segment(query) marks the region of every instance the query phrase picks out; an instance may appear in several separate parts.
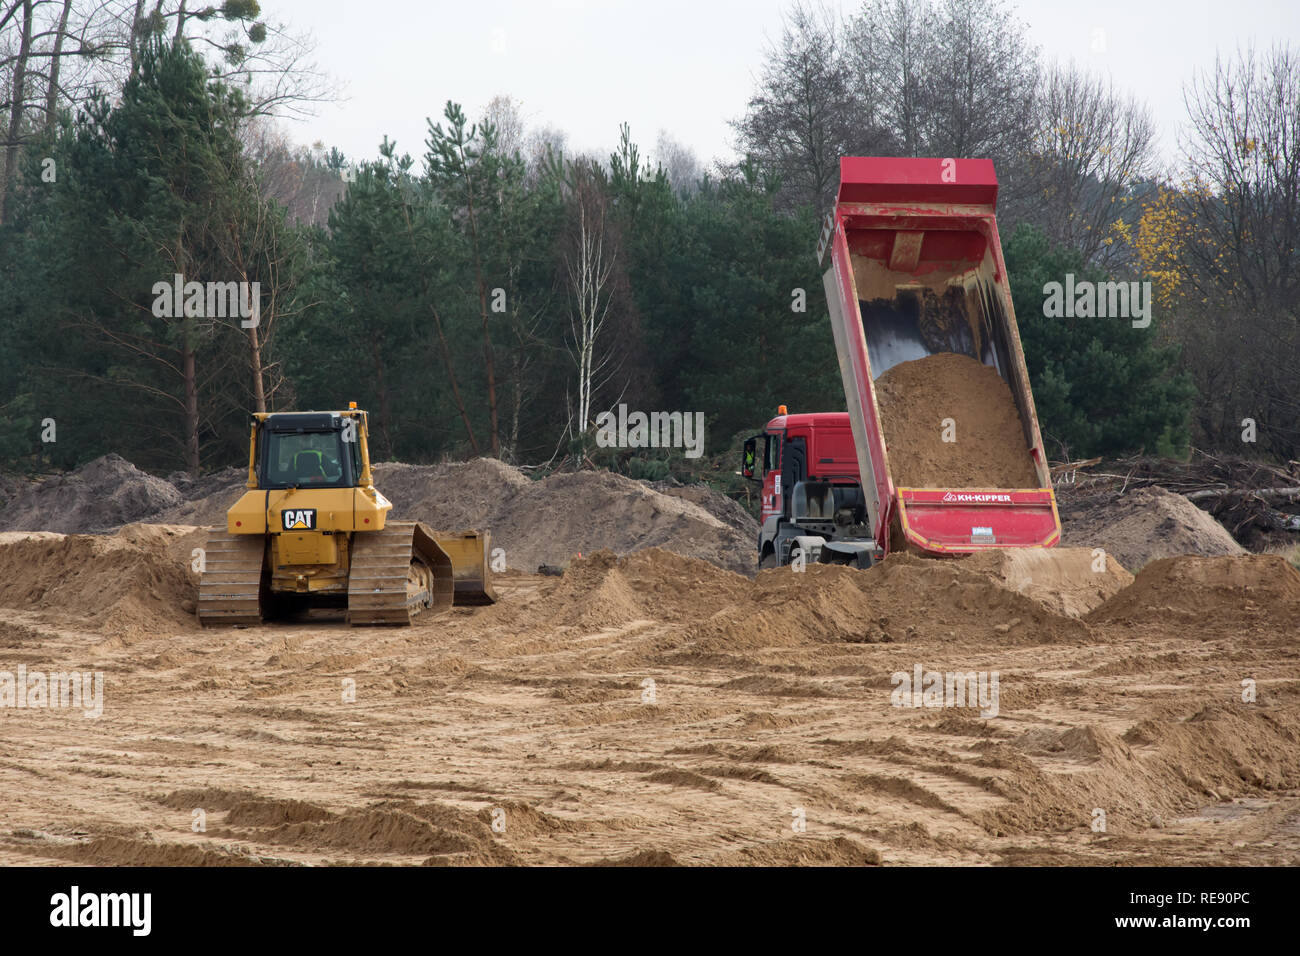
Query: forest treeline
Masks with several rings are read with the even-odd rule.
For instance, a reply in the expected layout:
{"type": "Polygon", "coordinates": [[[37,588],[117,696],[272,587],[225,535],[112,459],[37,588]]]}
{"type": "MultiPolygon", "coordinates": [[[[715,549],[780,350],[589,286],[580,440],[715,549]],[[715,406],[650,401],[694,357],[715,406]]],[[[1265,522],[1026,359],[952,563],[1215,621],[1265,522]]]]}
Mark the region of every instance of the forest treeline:
{"type": "Polygon", "coordinates": [[[1300,215],[1300,62],[1288,47],[1238,51],[1188,72],[1182,155],[1162,166],[1149,109],[1078,66],[1046,62],[1009,6],[993,0],[872,0],[843,19],[811,5],[792,6],[733,125],[740,161],[708,167],[665,133],[647,151],[624,125],[609,156],[571,153],[560,130],[527,128],[517,102],[500,96],[474,118],[452,101],[437,105],[424,142],[412,151],[384,139],[373,159],[287,143],[273,119],[328,95],[288,29],[267,25],[256,2],[231,2],[195,13],[175,4],[3,0],[0,13],[0,468],[64,469],[112,450],[149,469],[205,469],[243,462],[251,411],[360,405],[370,410],[375,453],[410,461],[488,454],[523,464],[599,461],[635,473],[662,474],[667,454],[600,451],[591,437],[598,414],[615,406],[704,413],[708,454],[718,454],[785,404],[799,411],[844,407],[815,248],[843,155],[991,156],[1001,179],[999,225],[1044,436],[1055,458],[1219,448],[1300,458],[1300,357],[1295,240],[1300,215]],[[1045,316],[1044,286],[1065,278],[1152,282],[1153,322],[1045,316]],[[1242,446],[1246,419],[1256,445],[1242,446]]]}

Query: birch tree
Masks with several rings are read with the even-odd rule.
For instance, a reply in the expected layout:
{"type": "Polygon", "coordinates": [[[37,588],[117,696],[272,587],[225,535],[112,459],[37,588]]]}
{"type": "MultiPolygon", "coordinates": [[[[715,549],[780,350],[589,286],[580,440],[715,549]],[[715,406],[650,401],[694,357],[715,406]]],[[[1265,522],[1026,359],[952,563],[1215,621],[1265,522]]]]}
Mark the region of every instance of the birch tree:
{"type": "Polygon", "coordinates": [[[607,204],[596,175],[587,164],[574,164],[573,168],[573,231],[564,262],[570,297],[570,331],[569,352],[577,372],[576,401],[570,425],[582,435],[593,422],[592,408],[595,396],[617,368],[612,353],[601,336],[611,318],[612,278],[617,257],[607,226],[607,204]]]}

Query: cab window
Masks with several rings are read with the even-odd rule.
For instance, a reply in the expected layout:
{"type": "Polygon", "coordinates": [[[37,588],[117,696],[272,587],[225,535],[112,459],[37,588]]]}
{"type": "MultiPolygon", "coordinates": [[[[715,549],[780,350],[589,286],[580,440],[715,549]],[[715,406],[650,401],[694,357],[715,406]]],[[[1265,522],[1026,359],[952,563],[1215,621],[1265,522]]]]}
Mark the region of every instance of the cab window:
{"type": "MultiPolygon", "coordinates": [[[[351,467],[354,480],[359,481],[362,474],[362,463],[360,441],[359,437],[355,437],[344,442],[346,451],[351,459],[351,467]]],[[[359,431],[360,427],[358,424],[357,430],[353,432],[353,436],[359,436],[359,431]]]]}
{"type": "Polygon", "coordinates": [[[779,435],[771,434],[766,434],[766,439],[764,461],[764,474],[771,471],[778,469],[780,458],[780,443],[781,439],[779,435]]]}
{"type": "Polygon", "coordinates": [[[264,470],[264,484],[269,487],[312,486],[337,486],[344,482],[343,460],[340,434],[336,431],[293,433],[270,432],[265,435],[264,470]]]}

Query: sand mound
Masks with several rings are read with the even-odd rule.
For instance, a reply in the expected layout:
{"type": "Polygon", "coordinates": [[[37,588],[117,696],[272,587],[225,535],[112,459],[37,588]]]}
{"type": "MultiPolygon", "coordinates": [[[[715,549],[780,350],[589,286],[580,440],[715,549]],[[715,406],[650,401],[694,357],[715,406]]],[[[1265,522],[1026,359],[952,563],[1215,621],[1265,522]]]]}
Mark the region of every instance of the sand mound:
{"type": "Polygon", "coordinates": [[[1181,495],[1155,486],[1133,490],[1118,499],[1108,497],[1079,508],[1070,507],[1067,500],[1062,509],[1063,527],[1062,543],[1071,546],[1104,549],[1126,567],[1136,571],[1153,560],[1179,555],[1240,555],[1246,552],[1219,522],[1181,495]]]}
{"type": "Polygon", "coordinates": [[[1205,629],[1248,621],[1275,621],[1279,630],[1293,631],[1300,612],[1300,573],[1279,555],[1238,555],[1214,557],[1184,556],[1158,559],[1141,570],[1131,586],[1120,592],[1089,615],[1089,620],[1108,621],[1160,622],[1175,619],[1193,621],[1205,629]]]}
{"type": "Polygon", "coordinates": [[[170,483],[141,471],[118,455],[110,454],[97,459],[66,475],[53,476],[19,489],[0,510],[0,530],[40,530],[71,533],[107,531],[129,522],[143,520],[182,502],[182,494],[170,483]]]}
{"type": "Polygon", "coordinates": [[[30,851],[40,856],[68,860],[80,866],[147,866],[151,867],[254,866],[282,861],[270,861],[222,848],[210,850],[199,846],[117,836],[107,836],[62,846],[34,846],[30,851]]]}
{"type": "Polygon", "coordinates": [[[95,623],[108,634],[121,635],[169,630],[179,626],[194,626],[195,583],[186,566],[168,552],[173,538],[165,530],[136,531],[110,536],[40,534],[23,535],[9,534],[0,539],[0,606],[47,609],[95,623]]]}
{"type": "MultiPolygon", "coordinates": [[[[533,572],[541,564],[565,565],[576,555],[607,548],[619,555],[655,546],[741,572],[752,570],[757,525],[741,505],[710,489],[685,486],[665,491],[607,472],[584,472],[555,475],[534,483],[518,469],[493,458],[426,466],[379,462],[374,468],[376,485],[394,504],[394,518],[423,520],[437,530],[490,529],[494,548],[503,548],[508,567],[533,572]]],[[[242,493],[246,474],[234,468],[192,484],[186,491],[204,495],[162,512],[157,519],[168,523],[211,525],[223,522],[227,507],[242,493]]]]}
{"type": "Polygon", "coordinates": [[[236,803],[230,807],[224,822],[229,826],[277,826],[330,819],[332,815],[329,811],[315,804],[303,801],[253,797],[247,800],[236,803]]]}
{"type": "Polygon", "coordinates": [[[715,865],[730,866],[746,865],[765,866],[861,866],[880,865],[882,861],[879,851],[844,837],[825,839],[798,837],[784,839],[723,854],[715,860],[715,865]]]}
{"type": "Polygon", "coordinates": [[[719,604],[702,605],[702,619],[685,630],[684,654],[710,654],[768,647],[789,647],[842,642],[865,643],[883,640],[865,586],[864,575],[841,567],[817,565],[800,574],[783,569],[761,572],[747,599],[730,604],[710,614],[719,604]]]}
{"type": "Polygon", "coordinates": [[[648,549],[621,558],[606,549],[574,561],[560,582],[547,598],[543,614],[553,623],[597,627],[619,626],[636,620],[659,619],[673,621],[698,619],[703,606],[710,605],[715,609],[720,605],[745,600],[750,586],[748,579],[698,559],[687,558],[658,549],[648,549]]]}
{"type": "Polygon", "coordinates": [[[1092,639],[1086,625],[1048,607],[1044,603],[1007,586],[987,572],[965,568],[962,561],[929,559],[907,554],[895,554],[865,574],[868,598],[883,622],[882,627],[894,639],[906,639],[910,627],[916,636],[955,640],[986,640],[1007,644],[1085,642],[1092,639]]]}
{"type": "Polygon", "coordinates": [[[681,865],[671,853],[661,850],[643,849],[618,858],[604,858],[588,865],[595,867],[676,867],[681,865]]]}
{"type": "MultiPolygon", "coordinates": [[[[1061,606],[1020,592],[989,570],[971,570],[958,563],[897,554],[866,571],[831,565],[813,565],[800,574],[784,568],[761,572],[753,582],[695,563],[712,574],[695,574],[681,559],[659,553],[654,566],[648,561],[631,574],[623,562],[634,562],[643,555],[620,560],[616,568],[600,570],[597,561],[585,562],[579,573],[549,596],[557,619],[577,619],[588,624],[615,624],[650,618],[674,620],[686,625],[679,638],[659,645],[656,659],[667,661],[768,648],[893,642],[920,639],[951,641],[988,639],[999,645],[1091,641],[1088,626],[1068,616],[1061,606]],[[691,577],[694,586],[682,586],[691,577]]],[[[1073,606],[1096,600],[1086,584],[1078,587],[1073,606]]],[[[1099,582],[1095,587],[1104,590],[1118,585],[1099,582]]]]}
{"type": "Polygon", "coordinates": [[[995,369],[965,355],[947,352],[895,365],[878,378],[875,384],[892,476],[897,486],[933,488],[1033,488],[1039,484],[1011,390],[995,369]],[[942,422],[950,417],[955,423],[955,441],[945,443],[942,422]]]}
{"type": "Polygon", "coordinates": [[[281,824],[259,835],[268,843],[327,847],[352,853],[418,855],[428,856],[424,865],[512,865],[521,862],[516,853],[495,838],[489,823],[466,811],[443,804],[381,804],[336,815],[281,824]]]}
{"type": "Polygon", "coordinates": [[[682,497],[661,493],[640,482],[610,472],[594,471],[556,474],[534,483],[513,467],[492,459],[477,459],[469,462],[424,466],[389,464],[376,466],[376,483],[393,502],[395,517],[418,518],[439,529],[491,528],[494,547],[503,548],[508,566],[533,572],[541,564],[564,565],[577,553],[585,554],[606,548],[620,555],[656,546],[683,556],[698,558],[733,571],[746,572],[753,568],[757,524],[751,521],[746,532],[682,497]]]}
{"type": "Polygon", "coordinates": [[[748,509],[738,501],[704,484],[683,485],[670,481],[645,482],[648,487],[666,495],[683,499],[699,506],[723,522],[747,535],[752,535],[756,533],[754,518],[748,509]]]}
{"type": "MultiPolygon", "coordinates": [[[[425,466],[381,462],[373,467],[378,488],[394,503],[393,518],[422,520],[438,530],[491,529],[494,547],[503,548],[508,567],[533,572],[541,564],[566,565],[574,555],[608,548],[618,554],[657,547],[743,573],[752,571],[757,525],[740,504],[703,486],[679,486],[663,490],[603,470],[559,474],[534,482],[518,469],[492,458],[425,466]]],[[[21,483],[0,509],[0,531],[44,530],[65,533],[108,532],[133,521],[208,527],[223,524],[228,507],[245,491],[246,471],[233,467],[197,478],[177,472],[164,479],[145,474],[119,457],[111,454],[65,476],[53,476],[37,483],[21,483]]]]}
{"type": "Polygon", "coordinates": [[[1133,576],[1111,556],[1097,557],[1090,548],[1053,548],[1049,549],[1002,549],[979,552],[961,559],[960,567],[989,575],[1005,586],[1037,602],[1053,613],[1074,617],[1084,616],[1133,582],[1133,576]]]}
{"type": "Polygon", "coordinates": [[[1267,788],[1283,789],[1295,786],[1300,777],[1300,760],[1293,742],[1299,725],[1293,714],[1256,712],[1210,705],[1191,715],[1142,721],[1120,737],[1108,729],[1089,724],[1054,734],[1041,732],[1025,735],[1015,744],[993,744],[975,764],[1015,771],[991,784],[1009,803],[977,815],[987,829],[1020,831],[1040,827],[1083,830],[1090,823],[1089,807],[1105,808],[1111,830],[1139,829],[1149,826],[1153,817],[1172,818],[1199,806],[1267,788]],[[1028,761],[1025,755],[1048,753],[1088,768],[1086,773],[1047,772],[1028,761]],[[1139,759],[1134,749],[1139,745],[1148,752],[1139,759]]]}
{"type": "MultiPolygon", "coordinates": [[[[660,620],[686,625],[681,637],[659,648],[663,659],[767,648],[844,643],[878,643],[923,638],[950,640],[986,638],[1002,644],[1090,640],[1086,625],[1069,617],[1095,605],[1128,582],[1122,568],[1081,579],[1052,601],[1052,578],[1044,572],[1036,589],[1014,573],[1017,558],[983,559],[984,565],[897,555],[866,571],[831,565],[811,565],[802,573],[783,568],[761,572],[754,581],[694,560],[653,549],[620,558],[605,550],[575,562],[538,608],[540,618],[552,624],[594,628],[623,626],[635,621],[660,620]]],[[[1044,562],[1061,578],[1074,569],[1044,562]]]]}

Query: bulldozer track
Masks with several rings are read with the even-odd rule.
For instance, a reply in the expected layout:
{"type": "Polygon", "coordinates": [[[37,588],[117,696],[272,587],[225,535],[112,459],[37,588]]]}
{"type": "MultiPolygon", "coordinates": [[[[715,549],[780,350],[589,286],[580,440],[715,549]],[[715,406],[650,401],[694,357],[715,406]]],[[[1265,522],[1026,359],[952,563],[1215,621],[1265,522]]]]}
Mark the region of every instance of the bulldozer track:
{"type": "Polygon", "coordinates": [[[255,625],[261,623],[267,595],[264,568],[265,538],[261,535],[237,535],[215,528],[210,530],[204,549],[204,565],[199,587],[198,616],[203,625],[255,625]]]}
{"type": "Polygon", "coordinates": [[[348,622],[354,625],[408,625],[415,615],[426,609],[443,609],[451,606],[454,589],[451,560],[437,543],[431,530],[421,522],[388,522],[382,531],[355,534],[353,541],[348,594],[348,622]]]}

